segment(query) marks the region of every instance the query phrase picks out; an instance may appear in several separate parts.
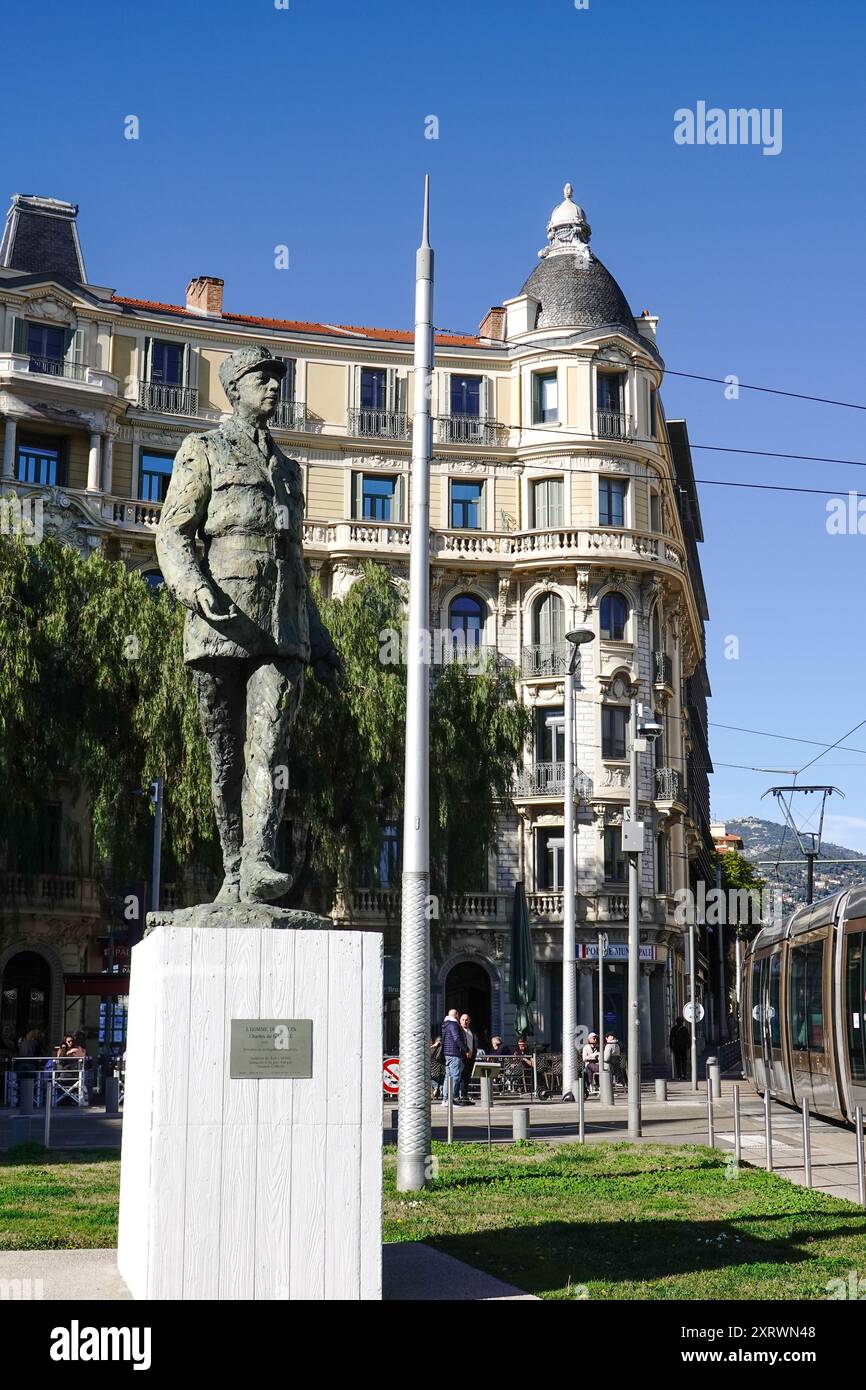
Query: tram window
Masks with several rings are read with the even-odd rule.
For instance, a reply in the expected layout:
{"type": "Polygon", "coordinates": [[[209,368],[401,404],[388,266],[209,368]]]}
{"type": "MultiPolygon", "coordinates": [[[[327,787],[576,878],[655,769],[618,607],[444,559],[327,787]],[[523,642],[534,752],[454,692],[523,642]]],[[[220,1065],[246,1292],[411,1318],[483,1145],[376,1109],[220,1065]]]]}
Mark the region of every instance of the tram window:
{"type": "Polygon", "coordinates": [[[792,1048],[796,1051],[825,1050],[823,1006],[823,971],[824,943],[820,941],[796,947],[792,950],[791,965],[791,988],[792,1048]]]}
{"type": "Polygon", "coordinates": [[[848,1042],[852,1079],[861,1082],[866,1081],[866,1020],[863,1015],[866,1010],[866,952],[864,948],[866,933],[851,933],[847,939],[847,1020],[848,1042]]]}
{"type": "Polygon", "coordinates": [[[781,972],[781,954],[777,953],[770,958],[769,1008],[770,1040],[772,1047],[777,1048],[781,1046],[780,1027],[780,994],[781,972]]]}
{"type": "Polygon", "coordinates": [[[760,1047],[762,1042],[761,1025],[761,961],[757,960],[753,962],[752,973],[752,987],[751,991],[752,1013],[752,1040],[754,1044],[760,1047]]]}

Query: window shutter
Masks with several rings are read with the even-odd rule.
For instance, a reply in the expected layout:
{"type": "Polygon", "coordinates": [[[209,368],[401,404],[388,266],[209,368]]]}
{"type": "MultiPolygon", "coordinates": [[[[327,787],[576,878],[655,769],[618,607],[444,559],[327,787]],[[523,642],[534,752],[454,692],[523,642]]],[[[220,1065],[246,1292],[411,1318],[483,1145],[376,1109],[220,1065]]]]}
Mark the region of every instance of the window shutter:
{"type": "Polygon", "coordinates": [[[548,503],[547,484],[544,480],[534,484],[534,526],[538,529],[548,529],[548,503]]]}
{"type": "Polygon", "coordinates": [[[151,381],[152,354],[153,337],[147,336],[144,340],[144,346],[143,367],[142,380],[147,383],[151,381]]]}
{"type": "Polygon", "coordinates": [[[479,515],[479,529],[483,530],[487,530],[488,492],[492,490],[492,479],[482,482],[480,490],[479,507],[478,511],[479,515]]]}
{"type": "Polygon", "coordinates": [[[481,402],[480,401],[482,417],[490,421],[494,421],[496,417],[495,392],[495,380],[491,377],[484,377],[482,381],[481,402]]]}
{"type": "Polygon", "coordinates": [[[549,511],[550,515],[549,526],[554,527],[564,526],[564,479],[552,479],[549,485],[552,495],[549,511]]]}
{"type": "Polygon", "coordinates": [[[70,332],[66,355],[67,362],[83,366],[85,358],[85,331],[83,326],[79,325],[76,329],[70,332]]]}
{"type": "Polygon", "coordinates": [[[355,471],[352,475],[352,515],[354,519],[362,519],[363,480],[363,474],[355,471]]]}
{"type": "Polygon", "coordinates": [[[386,377],[385,409],[392,413],[396,413],[399,408],[398,401],[398,389],[396,368],[388,368],[386,377]]]}
{"type": "Polygon", "coordinates": [[[27,328],[26,321],[17,316],[12,316],[13,329],[12,336],[12,350],[16,353],[25,353],[27,349],[27,328]]]}
{"type": "Polygon", "coordinates": [[[400,474],[396,480],[395,495],[395,521],[399,523],[405,523],[407,519],[406,504],[406,478],[404,474],[400,474]]]}

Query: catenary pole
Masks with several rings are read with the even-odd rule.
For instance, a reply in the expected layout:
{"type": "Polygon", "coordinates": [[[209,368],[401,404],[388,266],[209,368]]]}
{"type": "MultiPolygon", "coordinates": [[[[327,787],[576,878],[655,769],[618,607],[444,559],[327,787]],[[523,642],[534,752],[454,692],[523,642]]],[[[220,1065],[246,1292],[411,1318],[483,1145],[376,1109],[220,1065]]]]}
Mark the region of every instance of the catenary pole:
{"type": "Polygon", "coordinates": [[[574,1097],[576,1084],[575,1039],[577,1022],[576,1011],[576,964],[574,829],[574,660],[572,656],[565,674],[564,691],[565,758],[564,777],[564,834],[563,895],[562,1071],[562,1095],[574,1097]]]}
{"type": "Polygon", "coordinates": [[[431,1141],[430,1114],[429,1006],[430,992],[429,896],[430,876],[429,833],[429,484],[431,449],[430,391],[433,367],[433,333],[432,320],[434,257],[429,241],[429,175],[425,179],[422,239],[416,257],[409,607],[406,652],[407,677],[401,939],[399,1065],[399,1120],[396,1186],[399,1191],[420,1191],[428,1182],[431,1141]]]}

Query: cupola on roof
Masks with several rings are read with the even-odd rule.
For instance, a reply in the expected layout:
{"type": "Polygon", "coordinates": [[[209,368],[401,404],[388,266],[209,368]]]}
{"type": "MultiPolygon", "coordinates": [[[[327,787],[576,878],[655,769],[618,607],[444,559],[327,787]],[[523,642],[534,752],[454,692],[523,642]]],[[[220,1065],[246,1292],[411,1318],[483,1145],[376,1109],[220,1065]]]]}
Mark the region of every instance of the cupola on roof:
{"type": "Polygon", "coordinates": [[[564,187],[564,199],[553,211],[547,226],[548,245],[539,252],[540,263],[524,284],[521,293],[540,301],[535,328],[567,327],[580,329],[599,328],[621,329],[632,337],[638,337],[633,316],[622,290],[603,264],[589,248],[591,229],[583,209],[573,201],[571,183],[564,187]]]}

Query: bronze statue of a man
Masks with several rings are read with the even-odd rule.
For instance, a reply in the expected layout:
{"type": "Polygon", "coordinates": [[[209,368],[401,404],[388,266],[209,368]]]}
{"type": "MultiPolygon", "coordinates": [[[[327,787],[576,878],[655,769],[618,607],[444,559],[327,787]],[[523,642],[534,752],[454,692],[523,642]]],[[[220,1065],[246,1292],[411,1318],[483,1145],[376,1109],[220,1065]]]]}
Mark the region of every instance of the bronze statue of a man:
{"type": "Polygon", "coordinates": [[[218,375],[235,413],[215,430],[187,436],[178,452],[156,535],[157,553],[166,584],[186,609],[183,661],[191,668],[212,766],[212,791],[226,874],[217,903],[269,902],[285,895],[292,878],[279,870],[277,843],[284,807],[289,738],[302,695],[305,666],[312,666],[316,678],[334,689],[341,663],[308,589],[302,555],[303,490],[300,465],[280,452],[266,425],[276,406],[286,366],[261,345],[238,350],[223,361],[218,375]]]}

